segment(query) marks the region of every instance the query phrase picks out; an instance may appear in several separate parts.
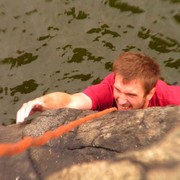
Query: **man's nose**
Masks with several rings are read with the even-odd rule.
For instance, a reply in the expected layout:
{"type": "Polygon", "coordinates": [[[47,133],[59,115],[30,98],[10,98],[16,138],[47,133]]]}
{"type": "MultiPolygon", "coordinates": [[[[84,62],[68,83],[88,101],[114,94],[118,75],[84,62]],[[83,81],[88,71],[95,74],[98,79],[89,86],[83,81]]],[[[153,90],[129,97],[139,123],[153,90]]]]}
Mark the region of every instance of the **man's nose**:
{"type": "Polygon", "coordinates": [[[126,104],[127,103],[127,99],[126,99],[123,97],[119,97],[118,100],[118,104],[121,105],[126,104]]]}

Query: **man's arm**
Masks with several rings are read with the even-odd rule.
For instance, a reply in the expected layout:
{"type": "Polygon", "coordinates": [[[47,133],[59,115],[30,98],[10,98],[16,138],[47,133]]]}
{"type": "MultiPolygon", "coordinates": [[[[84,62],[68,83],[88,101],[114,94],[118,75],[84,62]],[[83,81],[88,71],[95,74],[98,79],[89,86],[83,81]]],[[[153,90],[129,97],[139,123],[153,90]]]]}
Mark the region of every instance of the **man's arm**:
{"type": "Polygon", "coordinates": [[[20,123],[24,121],[29,115],[31,115],[37,111],[42,111],[54,109],[65,108],[85,109],[91,109],[92,107],[92,102],[90,98],[86,95],[83,93],[69,94],[61,92],[54,92],[35,99],[24,104],[23,105],[19,110],[17,113],[16,122],[16,123],[20,123]]]}

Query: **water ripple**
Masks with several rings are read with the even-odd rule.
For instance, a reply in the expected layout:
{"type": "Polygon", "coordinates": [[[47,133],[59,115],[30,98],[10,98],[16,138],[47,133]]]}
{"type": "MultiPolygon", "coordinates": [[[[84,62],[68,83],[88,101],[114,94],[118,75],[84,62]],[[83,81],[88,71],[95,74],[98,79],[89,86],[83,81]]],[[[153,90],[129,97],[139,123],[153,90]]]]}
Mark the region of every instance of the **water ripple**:
{"type": "Polygon", "coordinates": [[[92,75],[90,74],[75,74],[77,75],[68,76],[64,76],[64,79],[70,79],[75,80],[73,79],[78,79],[82,81],[86,81],[92,78],[92,75]]]}
{"type": "Polygon", "coordinates": [[[180,69],[180,59],[175,60],[172,58],[167,59],[169,60],[164,61],[165,65],[166,66],[171,68],[180,69]]]}
{"type": "Polygon", "coordinates": [[[175,16],[174,14],[174,20],[175,18],[176,22],[180,23],[180,14],[176,14],[175,16]]]}
{"type": "Polygon", "coordinates": [[[117,50],[116,49],[114,45],[110,42],[104,40],[100,40],[106,35],[110,35],[113,38],[121,37],[122,36],[118,33],[109,29],[109,26],[106,24],[101,25],[100,27],[94,28],[91,29],[86,32],[88,34],[97,34],[97,35],[93,41],[95,42],[96,41],[101,41],[104,47],[108,47],[107,48],[112,50],[113,51],[117,50]]]}
{"type": "Polygon", "coordinates": [[[72,62],[79,63],[80,63],[84,61],[85,60],[90,60],[95,62],[98,61],[102,61],[100,60],[105,59],[101,56],[97,56],[97,57],[95,56],[90,52],[86,49],[84,48],[73,48],[72,45],[67,45],[62,48],[63,51],[62,56],[64,56],[66,54],[71,54],[73,53],[72,57],[68,57],[68,61],[66,62],[70,63],[74,63],[72,62]],[[72,52],[69,52],[70,51],[72,52]]]}
{"type": "Polygon", "coordinates": [[[56,36],[51,36],[48,34],[49,35],[41,36],[38,38],[37,39],[38,41],[42,41],[47,39],[51,39],[56,36]]]}
{"type": "Polygon", "coordinates": [[[88,31],[87,30],[87,34],[91,34],[98,33],[96,34],[100,33],[101,35],[105,35],[108,34],[113,36],[111,37],[120,37],[120,34],[114,31],[107,29],[110,27],[106,24],[101,25],[103,26],[97,28],[93,28],[88,31]]]}
{"type": "Polygon", "coordinates": [[[136,6],[130,5],[129,4],[124,2],[120,2],[119,0],[108,0],[104,3],[106,4],[108,3],[110,7],[118,9],[122,12],[124,12],[129,11],[135,14],[143,13],[144,11],[144,10],[136,6]]]}
{"type": "Polygon", "coordinates": [[[38,55],[34,55],[31,53],[29,53],[25,52],[25,53],[21,55],[16,58],[10,57],[3,59],[0,63],[1,64],[8,64],[12,66],[10,68],[12,69],[14,67],[18,67],[23,65],[28,64],[34,61],[38,58],[38,55]]]}
{"type": "Polygon", "coordinates": [[[149,46],[150,48],[162,53],[175,52],[180,52],[180,43],[177,41],[171,38],[167,37],[166,38],[163,34],[157,33],[158,34],[153,34],[150,30],[143,27],[140,28],[142,29],[138,32],[138,36],[143,39],[145,39],[149,38],[149,46]]]}
{"type": "Polygon", "coordinates": [[[37,9],[35,9],[30,11],[29,11],[24,14],[29,15],[30,15],[37,12],[37,9]]]}
{"type": "Polygon", "coordinates": [[[180,3],[180,0],[161,0],[164,1],[170,1],[170,3],[180,3]]]}
{"type": "Polygon", "coordinates": [[[67,22],[71,23],[70,22],[74,19],[79,20],[85,19],[89,17],[89,14],[88,14],[81,10],[77,12],[73,6],[71,9],[70,7],[70,10],[65,11],[64,14],[68,16],[72,16],[73,18],[67,22]]]}
{"type": "Polygon", "coordinates": [[[26,94],[30,93],[37,89],[38,85],[34,79],[29,79],[31,80],[25,81],[20,85],[17,86],[13,88],[11,88],[11,96],[13,96],[17,93],[26,94]]]}

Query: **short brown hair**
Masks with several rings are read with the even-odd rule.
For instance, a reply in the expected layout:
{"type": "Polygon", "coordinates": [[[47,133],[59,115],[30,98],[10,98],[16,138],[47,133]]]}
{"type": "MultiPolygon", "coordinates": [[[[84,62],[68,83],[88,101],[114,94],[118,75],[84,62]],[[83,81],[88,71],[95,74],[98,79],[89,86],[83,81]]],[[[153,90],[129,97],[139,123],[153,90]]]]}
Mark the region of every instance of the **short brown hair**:
{"type": "Polygon", "coordinates": [[[123,76],[123,80],[124,82],[128,82],[135,79],[140,79],[144,86],[145,92],[145,94],[148,94],[153,87],[155,87],[155,86],[157,82],[160,77],[160,69],[159,64],[157,64],[154,60],[143,53],[127,52],[123,52],[125,53],[120,54],[120,56],[114,61],[113,68],[114,73],[123,76]]]}

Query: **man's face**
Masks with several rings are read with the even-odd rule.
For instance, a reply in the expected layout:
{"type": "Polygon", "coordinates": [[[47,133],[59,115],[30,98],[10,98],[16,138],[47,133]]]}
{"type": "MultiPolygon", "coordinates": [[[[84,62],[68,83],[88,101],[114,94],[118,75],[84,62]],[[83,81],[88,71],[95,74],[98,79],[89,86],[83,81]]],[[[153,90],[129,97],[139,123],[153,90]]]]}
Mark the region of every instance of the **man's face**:
{"type": "Polygon", "coordinates": [[[145,91],[144,91],[142,82],[138,79],[136,79],[126,83],[123,83],[123,77],[117,74],[115,75],[114,92],[114,96],[117,106],[118,110],[123,110],[136,109],[145,108],[148,106],[149,102],[149,101],[154,93],[154,91],[145,96],[145,91]]]}

